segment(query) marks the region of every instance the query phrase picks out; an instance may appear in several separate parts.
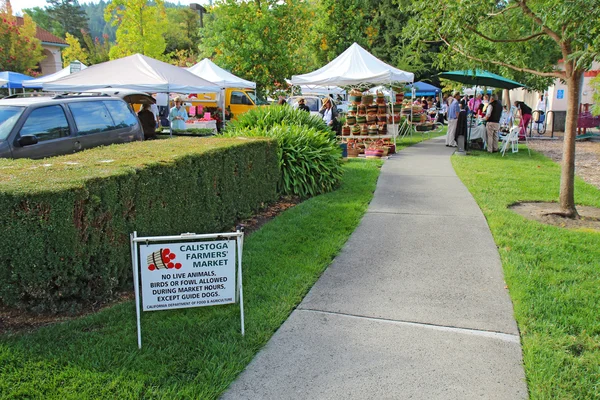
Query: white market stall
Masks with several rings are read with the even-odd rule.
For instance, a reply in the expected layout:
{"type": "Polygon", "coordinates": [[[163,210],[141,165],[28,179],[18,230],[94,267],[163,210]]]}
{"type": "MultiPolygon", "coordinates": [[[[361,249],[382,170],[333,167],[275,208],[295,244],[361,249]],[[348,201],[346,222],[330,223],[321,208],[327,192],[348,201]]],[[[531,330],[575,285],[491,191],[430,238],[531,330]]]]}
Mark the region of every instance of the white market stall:
{"type": "Polygon", "coordinates": [[[225,121],[225,88],[250,88],[256,90],[256,83],[241,78],[220,67],[209,59],[206,58],[186,70],[195,75],[213,83],[220,87],[223,107],[222,106],[223,114],[223,121],[225,121]]]}
{"type": "MultiPolygon", "coordinates": [[[[345,86],[357,88],[364,88],[379,85],[385,85],[389,87],[399,84],[410,83],[414,82],[414,73],[403,71],[387,64],[375,57],[355,42],[349,48],[328,64],[321,68],[308,74],[292,76],[289,82],[293,85],[332,86],[345,86]]],[[[393,137],[395,144],[398,131],[394,116],[393,101],[391,109],[392,115],[392,128],[389,132],[385,125],[387,134],[377,136],[393,137]]],[[[352,136],[361,138],[365,135],[352,136]]]]}
{"type": "Polygon", "coordinates": [[[52,82],[43,83],[43,91],[67,91],[82,92],[90,89],[111,88],[122,88],[154,93],[196,93],[201,91],[218,93],[220,89],[218,85],[201,78],[182,68],[139,54],[135,54],[130,56],[94,65],[83,70],[52,82]]]}
{"type": "Polygon", "coordinates": [[[93,89],[109,88],[118,89],[128,89],[152,93],[193,93],[204,92],[217,93],[221,90],[218,85],[201,78],[183,68],[166,63],[141,54],[135,54],[130,56],[94,65],[83,70],[51,82],[43,83],[43,90],[47,91],[82,92],[93,89]]]}
{"type": "Polygon", "coordinates": [[[31,89],[42,89],[44,83],[52,82],[87,68],[87,66],[77,60],[70,65],[55,73],[38,78],[23,82],[23,87],[31,89]],[[75,71],[74,64],[77,64],[78,69],[79,70],[75,71]]]}

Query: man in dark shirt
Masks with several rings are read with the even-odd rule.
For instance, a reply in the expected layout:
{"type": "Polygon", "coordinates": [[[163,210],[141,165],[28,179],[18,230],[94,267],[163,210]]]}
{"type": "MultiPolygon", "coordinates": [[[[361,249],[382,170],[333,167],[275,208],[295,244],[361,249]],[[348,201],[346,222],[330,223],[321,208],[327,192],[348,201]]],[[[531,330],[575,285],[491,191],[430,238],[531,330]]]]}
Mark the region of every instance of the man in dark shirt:
{"type": "Polygon", "coordinates": [[[298,102],[298,109],[301,110],[308,112],[310,112],[310,111],[309,107],[305,104],[305,102],[304,98],[300,98],[298,102]]]}
{"type": "Polygon", "coordinates": [[[154,115],[150,109],[151,108],[150,104],[143,104],[141,111],[137,114],[139,119],[141,123],[144,134],[144,139],[147,140],[156,138],[156,120],[154,115]]]}
{"type": "Polygon", "coordinates": [[[500,128],[500,124],[499,124],[502,113],[502,108],[501,104],[497,101],[497,97],[493,94],[491,97],[491,101],[488,105],[486,109],[486,114],[484,119],[486,120],[487,142],[487,148],[488,152],[492,153],[498,151],[498,133],[500,128]]]}

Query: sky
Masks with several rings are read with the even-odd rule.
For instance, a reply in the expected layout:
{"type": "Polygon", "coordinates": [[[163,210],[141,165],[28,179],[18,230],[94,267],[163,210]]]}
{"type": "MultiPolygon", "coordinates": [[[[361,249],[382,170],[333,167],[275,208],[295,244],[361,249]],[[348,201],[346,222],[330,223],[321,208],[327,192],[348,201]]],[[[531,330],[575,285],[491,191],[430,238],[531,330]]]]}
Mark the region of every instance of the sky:
{"type": "MultiPolygon", "coordinates": [[[[11,0],[11,5],[13,9],[13,13],[21,15],[21,11],[23,8],[44,7],[47,5],[46,0],[11,0]]],[[[182,5],[189,5],[190,3],[207,4],[209,0],[169,0],[169,2],[179,3],[182,5]]],[[[79,0],[80,4],[92,2],[96,3],[100,0],[79,0]]]]}

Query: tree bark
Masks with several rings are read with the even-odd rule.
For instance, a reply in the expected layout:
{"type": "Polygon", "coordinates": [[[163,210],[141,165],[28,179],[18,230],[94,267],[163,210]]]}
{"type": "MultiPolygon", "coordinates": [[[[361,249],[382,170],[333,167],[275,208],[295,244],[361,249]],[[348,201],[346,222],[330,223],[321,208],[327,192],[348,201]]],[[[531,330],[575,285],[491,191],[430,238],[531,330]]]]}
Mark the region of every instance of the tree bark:
{"type": "Polygon", "coordinates": [[[507,89],[503,89],[503,102],[507,107],[508,110],[510,110],[511,106],[510,91],[507,89]]]}
{"type": "Polygon", "coordinates": [[[575,158],[575,141],[579,108],[580,85],[583,73],[582,71],[574,69],[567,81],[567,93],[568,91],[567,104],[566,123],[563,141],[563,155],[560,188],[560,204],[561,212],[564,216],[575,219],[578,215],[575,205],[574,194],[575,158]]]}

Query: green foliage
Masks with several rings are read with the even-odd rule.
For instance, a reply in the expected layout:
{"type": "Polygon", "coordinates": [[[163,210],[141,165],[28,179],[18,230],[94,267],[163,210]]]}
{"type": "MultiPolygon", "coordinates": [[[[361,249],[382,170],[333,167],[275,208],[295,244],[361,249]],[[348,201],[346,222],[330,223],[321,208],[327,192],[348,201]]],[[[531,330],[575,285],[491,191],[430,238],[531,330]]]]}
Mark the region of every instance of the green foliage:
{"type": "Polygon", "coordinates": [[[225,136],[268,137],[276,138],[279,146],[279,162],[281,174],[278,186],[279,192],[286,195],[297,195],[303,197],[313,196],[333,190],[340,181],[342,174],[340,149],[331,130],[320,119],[300,110],[294,110],[287,106],[273,106],[254,109],[242,115],[238,120],[231,123],[226,130],[225,136]]]}
{"type": "Polygon", "coordinates": [[[246,217],[265,203],[276,199],[276,186],[279,178],[276,143],[266,140],[176,138],[109,146],[71,155],[39,160],[0,160],[4,178],[0,190],[0,299],[3,305],[27,308],[36,311],[76,311],[81,303],[105,302],[131,282],[129,234],[135,230],[141,235],[166,235],[187,232],[207,233],[228,230],[238,218],[246,217]]]}
{"type": "Polygon", "coordinates": [[[103,0],[100,0],[98,3],[90,2],[82,4],[81,6],[85,11],[88,17],[89,34],[93,40],[101,38],[105,35],[107,35],[107,40],[113,43],[116,39],[116,27],[111,24],[106,22],[104,18],[105,9],[109,2],[108,3],[103,0]]]}
{"type": "Polygon", "coordinates": [[[268,129],[273,126],[281,124],[303,126],[301,127],[313,128],[318,131],[325,132],[331,136],[331,138],[335,138],[335,134],[329,128],[321,118],[306,112],[300,112],[286,105],[287,106],[271,106],[254,108],[239,116],[237,120],[233,120],[228,123],[226,129],[226,134],[234,131],[238,132],[245,129],[258,128],[263,128],[268,129]]]}
{"type": "Polygon", "coordinates": [[[116,59],[138,53],[157,59],[162,59],[166,46],[165,35],[168,23],[163,0],[155,0],[151,6],[146,0],[114,0],[105,8],[105,21],[112,21],[113,26],[118,26],[116,33],[116,45],[110,48],[110,59],[116,59]]]}
{"type": "Polygon", "coordinates": [[[324,65],[339,55],[355,42],[368,49],[379,33],[372,25],[372,9],[370,5],[370,0],[320,0],[318,4],[317,20],[314,31],[316,43],[317,60],[320,65],[324,65]]]}
{"type": "Polygon", "coordinates": [[[217,399],[267,342],[321,275],[358,225],[373,195],[381,164],[379,160],[355,160],[344,164],[344,181],[338,190],[306,201],[286,211],[245,238],[243,251],[244,289],[246,336],[240,334],[239,307],[232,305],[142,313],[144,347],[140,352],[136,345],[135,308],[131,300],[84,317],[17,334],[0,335],[0,397],[53,400],[78,399],[217,399]]]}
{"type": "Polygon", "coordinates": [[[87,15],[78,3],[78,0],[46,0],[48,4],[46,11],[51,19],[60,26],[62,32],[57,36],[64,37],[66,33],[76,37],[79,41],[83,40],[82,32],[88,29],[87,15]]]}
{"type": "Polygon", "coordinates": [[[200,41],[200,17],[197,12],[189,8],[167,8],[166,11],[168,22],[167,30],[165,35],[166,43],[165,53],[171,53],[180,50],[190,51],[194,53],[198,53],[198,45],[200,41]]]}
{"type": "MultiPolygon", "coordinates": [[[[598,315],[600,276],[599,270],[600,250],[600,232],[585,229],[573,230],[544,224],[523,218],[507,207],[522,200],[552,202],[559,190],[560,166],[535,152],[531,158],[523,146],[519,152],[504,158],[484,152],[477,152],[475,157],[452,157],[452,164],[485,215],[501,256],[505,278],[514,306],[515,315],[520,331],[525,371],[531,399],[598,399],[600,377],[600,326],[598,315]]],[[[578,178],[575,182],[579,204],[600,208],[600,190],[578,178]]]]}
{"type": "Polygon", "coordinates": [[[593,91],[593,96],[594,104],[592,108],[592,111],[593,115],[600,115],[600,75],[599,75],[594,78],[590,82],[594,92],[593,91]]]}
{"type": "Polygon", "coordinates": [[[70,45],[62,51],[63,64],[63,68],[69,66],[72,61],[78,61],[86,65],[88,64],[88,52],[82,48],[80,43],[78,39],[70,34],[71,33],[66,33],[66,37],[65,41],[70,45]]]}
{"type": "Polygon", "coordinates": [[[83,35],[84,42],[87,48],[86,52],[88,56],[88,61],[89,65],[93,65],[107,61],[109,61],[110,45],[109,38],[108,34],[104,34],[101,39],[97,37],[93,40],[89,32],[84,32],[83,35]]]}
{"type": "Polygon", "coordinates": [[[560,58],[573,60],[576,65],[583,70],[589,68],[594,57],[598,57],[600,49],[590,46],[598,37],[590,32],[598,30],[597,22],[600,18],[600,0],[582,0],[566,2],[559,0],[531,1],[525,2],[511,1],[505,2],[487,1],[447,4],[442,0],[424,2],[416,1],[403,1],[403,7],[415,13],[415,18],[411,19],[405,30],[405,37],[412,40],[414,45],[423,50],[432,40],[442,44],[446,43],[435,61],[437,66],[448,69],[483,68],[526,84],[533,88],[546,89],[553,77],[536,75],[533,71],[540,73],[551,72],[560,58]],[[564,49],[549,35],[548,30],[557,33],[563,43],[568,45],[564,49]],[[531,14],[521,7],[521,2],[531,14]]]}
{"type": "Polygon", "coordinates": [[[29,15],[36,24],[38,26],[59,37],[64,36],[64,30],[58,21],[51,18],[46,8],[36,7],[31,8],[27,8],[23,9],[23,13],[29,15]]]}
{"type": "Polygon", "coordinates": [[[205,19],[205,27],[201,30],[202,42],[200,48],[201,57],[211,58],[216,64],[243,78],[256,82],[260,90],[272,91],[281,85],[285,85],[284,80],[295,74],[311,71],[314,66],[307,42],[306,32],[311,31],[310,2],[298,0],[290,0],[283,2],[273,0],[265,1],[252,1],[222,0],[217,2],[205,19]]]}
{"type": "Polygon", "coordinates": [[[0,25],[0,71],[12,71],[21,73],[30,74],[37,66],[39,62],[45,58],[43,54],[40,40],[35,38],[36,26],[30,16],[25,14],[23,18],[23,25],[18,25],[16,18],[12,13],[12,8],[9,0],[2,0],[0,3],[0,18],[3,22],[0,25]]]}

